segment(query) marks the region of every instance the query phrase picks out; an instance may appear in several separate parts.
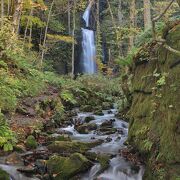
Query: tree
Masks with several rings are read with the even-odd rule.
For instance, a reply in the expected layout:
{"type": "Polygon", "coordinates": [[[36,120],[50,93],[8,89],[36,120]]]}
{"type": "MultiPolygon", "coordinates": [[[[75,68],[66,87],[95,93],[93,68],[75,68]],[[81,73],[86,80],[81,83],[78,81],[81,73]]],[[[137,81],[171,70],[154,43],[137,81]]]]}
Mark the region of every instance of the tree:
{"type": "Polygon", "coordinates": [[[74,0],[73,9],[73,25],[72,36],[74,40],[73,42],[72,40],[72,71],[71,74],[73,79],[74,73],[74,69],[75,55],[75,35],[76,21],[75,22],[76,18],[75,15],[76,17],[76,0],[74,0]]]}
{"type": "Polygon", "coordinates": [[[23,0],[14,0],[14,7],[13,22],[13,31],[14,33],[18,33],[19,29],[19,26],[21,14],[23,5],[23,0]]]}
{"type": "Polygon", "coordinates": [[[145,30],[149,29],[152,25],[151,18],[151,7],[150,9],[151,5],[150,0],[143,0],[144,6],[144,28],[145,30]]]}
{"type": "Polygon", "coordinates": [[[4,0],[1,0],[1,28],[3,26],[4,16],[4,0]]]}
{"type": "Polygon", "coordinates": [[[42,67],[43,61],[45,52],[46,44],[47,35],[49,23],[52,11],[53,6],[54,4],[54,0],[53,0],[50,7],[49,11],[46,25],[45,30],[44,38],[42,47],[41,60],[40,65],[42,69],[42,67]]]}
{"type": "MultiPolygon", "coordinates": [[[[136,1],[135,0],[131,0],[130,5],[130,32],[131,30],[131,29],[135,28],[135,24],[136,14],[136,1]]],[[[129,52],[131,50],[134,45],[134,37],[133,33],[131,33],[129,39],[129,52]]]]}

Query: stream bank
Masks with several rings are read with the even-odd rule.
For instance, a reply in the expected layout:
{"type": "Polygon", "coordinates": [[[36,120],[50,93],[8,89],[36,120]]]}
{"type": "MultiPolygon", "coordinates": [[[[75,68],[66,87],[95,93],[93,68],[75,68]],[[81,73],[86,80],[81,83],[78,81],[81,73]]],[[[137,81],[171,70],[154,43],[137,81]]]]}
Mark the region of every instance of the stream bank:
{"type": "MultiPolygon", "coordinates": [[[[180,63],[179,56],[155,42],[150,43],[145,45],[134,58],[133,68],[132,72],[133,76],[132,83],[132,104],[128,113],[130,121],[128,141],[139,151],[146,161],[146,169],[144,179],[151,180],[163,179],[164,180],[176,180],[180,178],[180,126],[179,115],[180,104],[179,100],[180,94],[180,81],[179,77],[180,71],[180,63]]],[[[175,22],[171,22],[164,30],[163,37],[169,46],[177,50],[180,50],[180,28],[179,21],[175,22]]]]}

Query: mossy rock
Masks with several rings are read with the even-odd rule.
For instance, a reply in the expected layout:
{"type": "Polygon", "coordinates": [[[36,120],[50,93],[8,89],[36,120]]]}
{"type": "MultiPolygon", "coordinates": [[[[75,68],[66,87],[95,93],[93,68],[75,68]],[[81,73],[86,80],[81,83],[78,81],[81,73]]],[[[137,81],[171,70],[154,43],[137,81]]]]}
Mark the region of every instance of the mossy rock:
{"type": "Polygon", "coordinates": [[[92,161],[96,161],[100,163],[101,167],[101,170],[97,173],[100,173],[107,169],[109,166],[109,162],[111,157],[110,155],[102,154],[98,154],[94,152],[86,152],[84,155],[89,159],[92,161]]]}
{"type": "Polygon", "coordinates": [[[77,131],[82,134],[87,134],[90,132],[88,131],[96,130],[97,129],[97,125],[94,123],[85,123],[81,125],[76,128],[77,131]]]}
{"type": "Polygon", "coordinates": [[[97,140],[97,141],[85,143],[86,142],[70,141],[72,142],[66,141],[56,141],[49,145],[48,148],[51,152],[55,153],[64,154],[62,153],[69,154],[73,153],[78,152],[82,153],[85,152],[90,149],[96,146],[101,144],[104,141],[100,140],[97,140]]]}
{"type": "Polygon", "coordinates": [[[0,180],[10,180],[10,175],[5,171],[0,168],[0,180]]]}
{"type": "Polygon", "coordinates": [[[114,107],[113,106],[110,102],[103,102],[102,105],[102,109],[104,110],[108,110],[114,107]]]}
{"type": "Polygon", "coordinates": [[[96,115],[103,116],[105,114],[101,111],[103,110],[98,110],[94,111],[95,116],[96,115]]]}
{"type": "Polygon", "coordinates": [[[69,157],[53,156],[49,159],[47,163],[47,167],[48,171],[53,178],[55,180],[67,180],[76,175],[79,173],[83,172],[89,169],[92,165],[92,164],[86,157],[79,153],[74,153],[69,157]]]}
{"type": "Polygon", "coordinates": [[[80,111],[85,112],[92,112],[93,110],[93,106],[89,105],[84,105],[80,107],[80,111]]]}
{"type": "Polygon", "coordinates": [[[91,121],[95,120],[95,117],[93,116],[87,116],[84,121],[87,123],[91,122],[91,121]]]}
{"type": "Polygon", "coordinates": [[[50,136],[49,136],[47,140],[50,141],[71,141],[71,137],[70,139],[69,135],[60,135],[53,137],[52,135],[50,136]]]}
{"type": "Polygon", "coordinates": [[[27,148],[32,149],[33,149],[37,148],[38,144],[34,136],[31,135],[27,137],[26,142],[25,144],[27,148]]]}

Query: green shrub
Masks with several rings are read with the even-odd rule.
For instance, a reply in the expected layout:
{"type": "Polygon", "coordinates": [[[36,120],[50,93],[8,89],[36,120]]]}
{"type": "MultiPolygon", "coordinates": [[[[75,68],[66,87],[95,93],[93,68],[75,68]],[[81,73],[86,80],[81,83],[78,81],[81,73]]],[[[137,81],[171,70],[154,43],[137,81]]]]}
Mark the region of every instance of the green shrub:
{"type": "Polygon", "coordinates": [[[15,134],[11,131],[6,122],[2,113],[0,113],[0,148],[3,148],[4,151],[9,151],[13,150],[13,146],[15,145],[16,141],[15,134]]]}

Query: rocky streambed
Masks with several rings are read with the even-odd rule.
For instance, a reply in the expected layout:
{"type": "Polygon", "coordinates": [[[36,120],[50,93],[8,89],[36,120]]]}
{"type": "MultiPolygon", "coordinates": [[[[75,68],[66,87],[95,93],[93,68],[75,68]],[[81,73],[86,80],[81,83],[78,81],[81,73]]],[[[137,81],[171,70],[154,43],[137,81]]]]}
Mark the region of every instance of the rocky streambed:
{"type": "Polygon", "coordinates": [[[12,179],[13,180],[34,180],[38,179],[49,180],[53,179],[58,180],[76,179],[85,180],[141,180],[144,172],[142,164],[130,152],[130,151],[125,144],[128,134],[128,123],[115,117],[116,111],[115,109],[111,109],[102,112],[101,114],[97,115],[90,113],[79,112],[79,110],[75,110],[77,114],[71,118],[71,121],[64,123],[63,127],[54,129],[54,132],[49,135],[46,134],[40,146],[34,150],[21,153],[15,152],[7,156],[0,159],[1,164],[0,165],[0,180],[12,179]]]}

